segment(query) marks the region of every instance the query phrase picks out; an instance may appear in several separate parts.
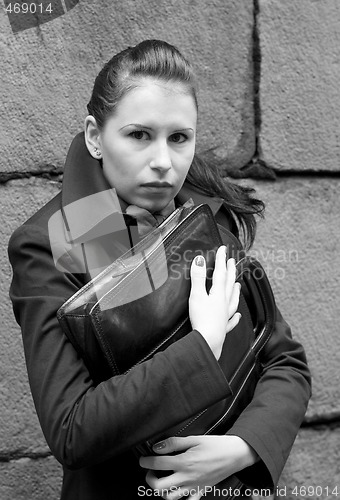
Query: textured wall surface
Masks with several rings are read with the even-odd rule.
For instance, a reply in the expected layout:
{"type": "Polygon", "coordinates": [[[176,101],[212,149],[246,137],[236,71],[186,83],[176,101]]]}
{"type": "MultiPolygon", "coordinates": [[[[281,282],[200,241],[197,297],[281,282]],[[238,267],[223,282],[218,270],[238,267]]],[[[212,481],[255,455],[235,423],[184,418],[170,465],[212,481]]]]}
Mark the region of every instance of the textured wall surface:
{"type": "Polygon", "coordinates": [[[292,453],[287,462],[281,478],[279,482],[276,499],[296,500],[306,498],[317,500],[333,500],[339,497],[340,478],[339,459],[340,435],[339,428],[326,427],[315,429],[302,429],[299,434],[295,442],[292,453]]]}
{"type": "Polygon", "coordinates": [[[314,178],[299,177],[284,178],[274,183],[251,182],[260,198],[265,200],[267,214],[264,221],[260,221],[255,245],[251,251],[263,264],[272,283],[277,302],[283,315],[291,326],[294,335],[304,344],[313,374],[313,394],[307,414],[308,419],[339,412],[340,388],[339,354],[340,348],[339,326],[340,320],[339,294],[340,264],[340,212],[339,183],[327,178],[320,178],[316,183],[314,178]]]}
{"type": "Polygon", "coordinates": [[[264,160],[273,168],[287,170],[339,171],[340,149],[339,123],[340,107],[340,88],[339,84],[340,66],[340,57],[339,0],[285,0],[259,0],[260,12],[258,22],[261,38],[262,63],[261,68],[261,112],[262,122],[260,142],[264,160]]]}
{"type": "Polygon", "coordinates": [[[8,293],[11,275],[11,271],[7,256],[7,242],[13,230],[36,210],[56,194],[60,186],[60,182],[50,181],[42,178],[30,177],[29,179],[13,180],[0,186],[0,213],[2,214],[0,255],[1,269],[0,312],[1,321],[0,380],[0,496],[1,500],[58,500],[61,482],[61,467],[53,457],[48,457],[49,452],[36,415],[28,382],[20,330],[14,320],[8,293]]]}
{"type": "Polygon", "coordinates": [[[225,157],[227,153],[232,165],[241,166],[251,159],[254,152],[254,131],[252,107],[252,28],[253,11],[252,5],[249,1],[215,0],[209,9],[203,0],[166,2],[155,0],[106,1],[96,0],[91,2],[83,1],[66,15],[39,27],[13,35],[7,18],[3,12],[0,16],[0,42],[2,57],[2,93],[5,97],[3,113],[10,118],[0,140],[4,160],[2,170],[6,172],[21,171],[39,171],[49,165],[62,167],[69,144],[75,133],[81,129],[94,79],[101,66],[115,53],[146,38],[160,38],[177,45],[195,66],[201,83],[200,94],[201,118],[199,140],[201,149],[216,148],[216,154],[225,157]]]}
{"type": "Polygon", "coordinates": [[[250,175],[259,179],[237,181],[253,186],[267,205],[266,220],[260,222],[256,243],[252,251],[264,264],[273,285],[279,307],[292,328],[293,333],[305,346],[313,377],[313,394],[306,417],[280,481],[277,497],[292,500],[337,498],[332,492],[336,485],[340,496],[340,398],[339,351],[340,213],[339,86],[340,72],[339,45],[340,5],[338,0],[302,0],[298,2],[273,0],[194,0],[167,2],[160,0],[94,0],[90,2],[83,0],[67,14],[51,22],[13,35],[5,12],[0,12],[1,92],[3,131],[1,135],[0,194],[1,231],[0,260],[1,269],[0,432],[0,500],[59,500],[62,468],[49,453],[33,405],[27,379],[20,331],[14,320],[8,295],[11,271],[7,258],[7,242],[12,231],[59,191],[65,153],[74,134],[81,130],[94,77],[103,64],[114,53],[145,38],[161,38],[177,45],[192,62],[200,79],[199,150],[220,161],[236,178],[250,175]],[[293,488],[310,487],[308,494],[293,488]]]}

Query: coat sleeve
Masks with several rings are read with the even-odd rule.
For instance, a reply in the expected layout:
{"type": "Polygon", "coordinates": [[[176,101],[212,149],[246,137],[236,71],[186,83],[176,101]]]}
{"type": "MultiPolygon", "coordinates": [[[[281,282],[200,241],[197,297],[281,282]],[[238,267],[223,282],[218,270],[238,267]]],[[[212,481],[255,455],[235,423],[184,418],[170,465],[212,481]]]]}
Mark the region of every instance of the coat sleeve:
{"type": "Polygon", "coordinates": [[[36,409],[44,435],[52,452],[59,461],[68,468],[75,469],[96,464],[128,449],[157,433],[175,425],[229,394],[230,389],[222,371],[202,336],[197,331],[193,331],[161,353],[135,367],[125,375],[116,376],[95,386],[84,363],[62,331],[56,316],[57,309],[82,286],[74,275],[62,273],[55,268],[48,238],[43,229],[36,225],[24,225],[13,234],[9,244],[9,257],[14,272],[10,292],[15,317],[21,327],[29,381],[36,409]]]}
{"type": "Polygon", "coordinates": [[[237,435],[251,445],[260,457],[260,461],[239,473],[238,477],[249,487],[273,489],[277,484],[282,471],[304,417],[311,394],[311,380],[304,349],[301,344],[292,338],[291,331],[288,325],[283,318],[279,310],[277,310],[276,325],[271,337],[261,353],[263,372],[255,391],[253,399],[234,424],[227,434],[237,435]]]}

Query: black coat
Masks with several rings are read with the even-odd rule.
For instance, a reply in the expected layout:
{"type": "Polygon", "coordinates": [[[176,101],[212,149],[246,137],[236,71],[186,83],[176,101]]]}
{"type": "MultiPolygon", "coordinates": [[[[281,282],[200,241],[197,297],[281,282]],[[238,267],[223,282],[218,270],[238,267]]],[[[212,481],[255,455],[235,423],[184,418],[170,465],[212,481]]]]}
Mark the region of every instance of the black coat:
{"type": "MultiPolygon", "coordinates": [[[[135,367],[127,374],[111,378],[99,384],[95,383],[84,363],[62,331],[56,317],[57,309],[90,278],[85,274],[63,272],[55,266],[51,250],[48,227],[51,216],[73,201],[109,188],[101,172],[100,164],[89,155],[85,146],[83,134],[79,134],[72,144],[66,162],[62,191],[13,233],[9,245],[9,257],[14,271],[10,294],[16,319],[21,326],[30,385],[36,409],[44,435],[53,454],[65,468],[61,500],[85,500],[138,499],[148,487],[144,481],[146,471],[140,468],[131,448],[138,442],[148,437],[153,426],[162,418],[169,428],[180,419],[186,419],[224,396],[229,387],[216,360],[200,333],[193,331],[150,360],[135,367]]],[[[289,327],[278,312],[276,328],[263,353],[264,373],[257,387],[253,401],[240,416],[228,433],[240,436],[254,448],[260,457],[259,462],[238,474],[245,484],[258,488],[276,485],[305,413],[310,394],[310,377],[303,348],[297,341],[292,339],[289,327]]],[[[206,197],[185,184],[176,200],[182,203],[190,197],[197,203],[208,203],[218,221],[231,230],[231,221],[221,199],[206,197]]]]}

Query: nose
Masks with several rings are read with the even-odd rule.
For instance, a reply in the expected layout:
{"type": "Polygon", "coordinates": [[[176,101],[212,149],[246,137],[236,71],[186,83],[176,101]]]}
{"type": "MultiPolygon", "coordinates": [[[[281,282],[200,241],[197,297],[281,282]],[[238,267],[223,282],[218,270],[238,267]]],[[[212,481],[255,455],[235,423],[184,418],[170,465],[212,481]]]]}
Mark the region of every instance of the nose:
{"type": "Polygon", "coordinates": [[[160,141],[155,144],[154,153],[152,160],[150,163],[150,167],[153,169],[157,169],[164,172],[172,168],[172,162],[169,147],[166,141],[160,141]]]}

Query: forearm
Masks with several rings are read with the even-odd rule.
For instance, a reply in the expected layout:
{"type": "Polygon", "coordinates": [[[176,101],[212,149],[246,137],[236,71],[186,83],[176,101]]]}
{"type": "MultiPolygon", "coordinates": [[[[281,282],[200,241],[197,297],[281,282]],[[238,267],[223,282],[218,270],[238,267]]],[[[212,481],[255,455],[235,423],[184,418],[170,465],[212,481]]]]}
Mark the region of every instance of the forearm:
{"type": "Polygon", "coordinates": [[[259,455],[260,461],[252,467],[239,474],[240,479],[251,486],[260,487],[273,487],[277,482],[290,452],[306,411],[311,392],[310,387],[310,375],[303,347],[291,337],[290,330],[278,310],[278,319],[275,330],[262,355],[263,373],[257,385],[252,401],[227,433],[239,436],[249,444],[259,455]]]}
{"type": "Polygon", "coordinates": [[[170,346],[166,352],[157,354],[151,360],[137,366],[126,375],[116,376],[87,391],[73,408],[72,412],[65,422],[64,451],[62,461],[72,467],[84,466],[96,460],[102,460],[122,452],[147,439],[177,424],[202,410],[203,408],[224,397],[228,389],[226,381],[217,364],[214,378],[205,373],[206,363],[212,355],[201,341],[197,332],[193,332],[184,339],[170,346]],[[199,392],[200,398],[196,397],[199,392]]]}
{"type": "Polygon", "coordinates": [[[66,299],[73,295],[81,285],[74,276],[62,273],[55,268],[46,237],[38,227],[23,227],[11,241],[9,250],[13,269],[13,279],[10,293],[16,318],[21,327],[30,386],[40,422],[47,441],[52,451],[61,462],[70,467],[80,467],[101,461],[120,452],[189,417],[226,396],[229,386],[209,347],[199,333],[194,331],[152,359],[135,367],[125,375],[116,376],[99,384],[95,384],[85,364],[63,332],[56,317],[56,312],[66,299]]]}

